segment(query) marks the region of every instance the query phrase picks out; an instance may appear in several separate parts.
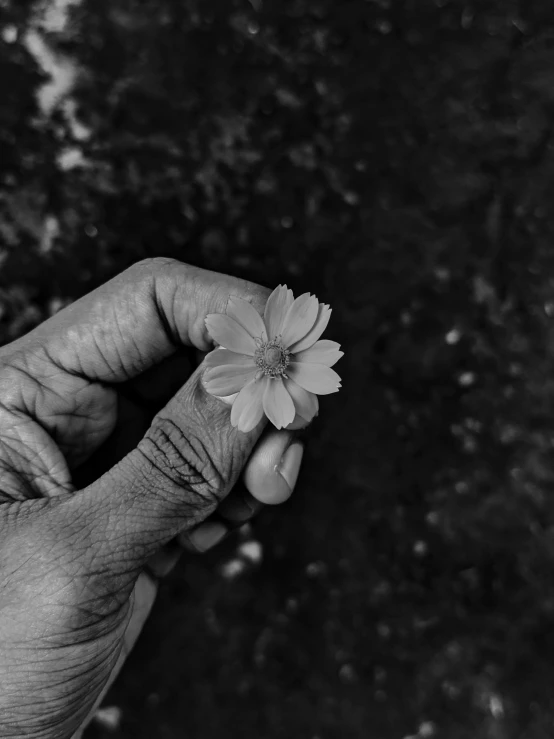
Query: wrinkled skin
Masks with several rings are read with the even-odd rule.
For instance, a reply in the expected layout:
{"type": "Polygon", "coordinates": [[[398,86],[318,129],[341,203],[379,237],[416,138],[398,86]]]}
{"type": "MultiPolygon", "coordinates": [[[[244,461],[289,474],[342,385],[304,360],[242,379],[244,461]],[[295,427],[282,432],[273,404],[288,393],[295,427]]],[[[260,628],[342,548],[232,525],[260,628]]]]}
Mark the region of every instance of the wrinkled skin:
{"type": "MultiPolygon", "coordinates": [[[[292,492],[275,469],[292,436],[289,432],[275,432],[260,439],[264,425],[245,435],[230,427],[228,407],[202,390],[201,368],[194,370],[184,348],[205,352],[212,348],[203,322],[207,313],[223,311],[230,295],[240,295],[261,311],[269,291],[249,283],[160,259],[140,263],[0,351],[0,735],[4,737],[70,737],[80,730],[114,678],[147,617],[156,594],[156,577],[170,570],[178,555],[175,541],[200,551],[214,544],[213,512],[230,492],[248,463],[268,503],[282,501],[292,492]]],[[[256,490],[242,491],[238,486],[220,509],[227,523],[247,520],[257,509],[256,490]]]]}

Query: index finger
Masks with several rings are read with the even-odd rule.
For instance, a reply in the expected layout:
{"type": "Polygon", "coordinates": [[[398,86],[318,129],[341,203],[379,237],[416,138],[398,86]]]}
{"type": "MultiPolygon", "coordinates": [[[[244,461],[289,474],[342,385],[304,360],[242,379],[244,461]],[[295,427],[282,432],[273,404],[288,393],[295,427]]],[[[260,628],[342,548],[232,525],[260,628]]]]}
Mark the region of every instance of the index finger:
{"type": "Polygon", "coordinates": [[[213,346],[205,325],[205,316],[211,313],[224,313],[230,296],[237,296],[252,303],[260,313],[271,291],[252,282],[190,266],[173,259],[154,258],[140,262],[60,312],[18,341],[11,349],[22,343],[26,351],[33,350],[41,351],[61,369],[97,381],[115,383],[131,379],[171,355],[180,346],[190,346],[208,352],[213,346]]]}

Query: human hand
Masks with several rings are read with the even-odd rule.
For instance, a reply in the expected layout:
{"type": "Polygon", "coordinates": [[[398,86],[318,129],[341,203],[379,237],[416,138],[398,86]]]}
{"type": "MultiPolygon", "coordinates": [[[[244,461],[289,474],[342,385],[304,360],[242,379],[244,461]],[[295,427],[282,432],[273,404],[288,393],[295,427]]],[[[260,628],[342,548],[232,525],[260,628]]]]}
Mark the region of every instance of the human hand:
{"type": "Polygon", "coordinates": [[[270,291],[251,283],[189,267],[173,260],[157,259],[140,263],[39,326],[23,338],[0,349],[0,736],[66,739],[75,734],[95,709],[135,642],[155,600],[158,577],[167,573],[177,561],[180,545],[201,551],[215,544],[233,523],[243,523],[264,503],[280,503],[292,494],[303,450],[289,431],[263,433],[263,423],[247,434],[230,426],[228,408],[201,388],[202,366],[183,384],[192,367],[187,351],[205,352],[213,348],[204,324],[206,314],[224,311],[231,294],[250,301],[260,312],[270,291]],[[244,471],[249,490],[236,484],[244,471]]]}

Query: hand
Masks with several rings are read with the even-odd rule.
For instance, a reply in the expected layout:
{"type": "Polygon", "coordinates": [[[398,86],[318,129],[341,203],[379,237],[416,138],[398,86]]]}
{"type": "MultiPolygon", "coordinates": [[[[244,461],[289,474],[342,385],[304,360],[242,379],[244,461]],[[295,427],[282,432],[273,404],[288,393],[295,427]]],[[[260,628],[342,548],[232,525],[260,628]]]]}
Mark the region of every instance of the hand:
{"type": "Polygon", "coordinates": [[[207,549],[226,533],[229,523],[246,521],[263,502],[278,503],[292,494],[302,451],[289,432],[271,432],[260,439],[264,423],[246,435],[231,427],[228,408],[201,388],[201,367],[192,372],[187,351],[207,352],[212,346],[203,321],[207,313],[224,312],[230,295],[241,296],[261,311],[269,292],[258,285],[193,268],[171,260],[157,259],[140,263],[55,316],[24,337],[0,350],[0,736],[66,739],[74,735],[101,700],[136,639],[156,596],[156,577],[167,573],[176,561],[180,544],[198,550],[207,549]],[[244,469],[248,490],[236,484],[244,469]]]}

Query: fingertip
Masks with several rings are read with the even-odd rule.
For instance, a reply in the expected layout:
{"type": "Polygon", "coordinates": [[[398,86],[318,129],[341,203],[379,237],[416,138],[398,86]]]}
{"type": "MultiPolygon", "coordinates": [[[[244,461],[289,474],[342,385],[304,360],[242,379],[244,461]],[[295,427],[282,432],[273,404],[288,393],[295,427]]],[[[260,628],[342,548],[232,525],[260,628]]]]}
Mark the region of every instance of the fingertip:
{"type": "Polygon", "coordinates": [[[238,394],[239,393],[235,393],[235,394],[228,396],[213,396],[216,397],[226,405],[229,407],[232,407],[233,403],[236,398],[238,394]]]}
{"type": "Polygon", "coordinates": [[[160,579],[167,576],[175,567],[180,557],[182,551],[177,540],[174,539],[166,545],[158,552],[149,559],[145,567],[146,571],[155,578],[160,579]]]}
{"type": "Polygon", "coordinates": [[[288,447],[279,464],[276,469],[276,473],[285,481],[292,494],[295,487],[299,473],[304,451],[303,444],[297,440],[288,447]]]}
{"type": "Polygon", "coordinates": [[[291,497],[293,491],[284,478],[277,471],[277,466],[272,473],[265,470],[258,470],[251,468],[245,471],[245,483],[254,498],[266,505],[277,505],[283,503],[291,497]]]}
{"type": "Polygon", "coordinates": [[[207,520],[191,531],[181,533],[178,538],[180,544],[189,551],[197,553],[202,553],[211,549],[221,542],[226,537],[229,532],[228,528],[221,522],[217,521],[207,520]]]}
{"type": "Polygon", "coordinates": [[[233,490],[222,502],[217,509],[219,515],[233,524],[241,524],[252,519],[262,509],[263,505],[258,499],[254,499],[247,491],[241,491],[233,490]]]}
{"type": "Polygon", "coordinates": [[[297,413],[294,419],[288,426],[284,427],[288,431],[292,431],[301,430],[305,428],[310,425],[311,421],[308,421],[298,414],[297,413]]]}
{"type": "Polygon", "coordinates": [[[234,401],[237,397],[238,393],[228,396],[219,396],[212,393],[207,389],[205,382],[205,374],[207,370],[200,367],[200,385],[204,393],[210,397],[214,398],[222,404],[226,406],[230,409],[232,406],[234,401]]]}
{"type": "Polygon", "coordinates": [[[302,458],[303,446],[295,437],[291,431],[270,429],[261,439],[250,458],[244,471],[243,479],[248,490],[255,499],[267,505],[275,505],[283,503],[291,496],[295,486],[302,458]]]}

